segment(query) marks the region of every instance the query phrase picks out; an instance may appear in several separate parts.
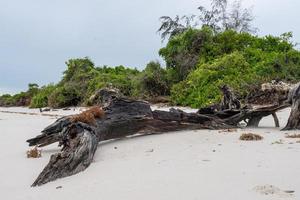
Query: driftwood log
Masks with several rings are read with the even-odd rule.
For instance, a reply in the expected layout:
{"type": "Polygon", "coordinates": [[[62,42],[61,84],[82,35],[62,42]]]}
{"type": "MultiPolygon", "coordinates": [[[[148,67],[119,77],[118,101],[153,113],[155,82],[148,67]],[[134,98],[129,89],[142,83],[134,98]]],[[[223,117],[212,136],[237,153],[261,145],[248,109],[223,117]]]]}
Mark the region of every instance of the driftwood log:
{"type": "Polygon", "coordinates": [[[195,113],[186,113],[180,110],[171,109],[170,112],[160,111],[152,111],[149,104],[145,102],[129,100],[120,98],[112,99],[110,105],[104,108],[105,115],[101,118],[97,118],[94,124],[90,124],[79,122],[72,122],[72,117],[64,117],[58,120],[53,124],[47,127],[43,130],[41,135],[27,141],[30,146],[37,146],[42,147],[57,142],[62,146],[61,152],[51,156],[50,161],[32,185],[33,186],[38,186],[57,179],[75,174],[87,168],[92,161],[99,142],[128,136],[138,134],[146,135],[181,130],[206,129],[219,129],[230,128],[232,127],[220,119],[195,113]]]}
{"type": "Polygon", "coordinates": [[[226,86],[222,89],[224,96],[223,101],[220,105],[216,105],[201,109],[196,113],[187,113],[177,109],[170,109],[170,111],[152,111],[148,102],[130,100],[119,97],[109,98],[108,106],[103,108],[103,116],[98,116],[94,115],[92,122],[81,120],[74,121],[74,116],[67,116],[59,119],[49,126],[44,129],[41,134],[34,138],[27,140],[30,146],[37,146],[42,147],[57,142],[62,146],[61,152],[52,155],[49,162],[31,186],[39,186],[51,181],[78,173],[86,169],[91,163],[99,142],[135,135],[142,135],[155,134],[183,130],[210,129],[226,129],[239,127],[240,122],[244,122],[249,126],[257,126],[262,118],[271,115],[274,117],[275,125],[279,127],[279,123],[276,112],[289,106],[292,104],[292,112],[288,123],[285,129],[289,130],[291,129],[300,128],[300,105],[299,101],[300,93],[299,85],[297,88],[290,92],[290,100],[282,105],[252,106],[248,105],[241,107],[240,103],[233,94],[226,86]]]}

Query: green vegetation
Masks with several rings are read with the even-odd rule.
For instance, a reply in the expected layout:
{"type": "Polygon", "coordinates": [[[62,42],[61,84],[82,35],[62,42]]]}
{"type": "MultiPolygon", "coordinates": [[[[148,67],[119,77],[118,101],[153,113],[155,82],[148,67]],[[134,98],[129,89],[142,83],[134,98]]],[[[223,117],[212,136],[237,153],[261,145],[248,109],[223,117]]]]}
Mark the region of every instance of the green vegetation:
{"type": "Polygon", "coordinates": [[[129,97],[139,99],[149,99],[160,96],[170,96],[173,104],[196,107],[202,107],[219,101],[221,97],[219,87],[225,84],[233,88],[240,99],[244,98],[253,86],[276,79],[291,82],[300,81],[300,53],[292,42],[292,33],[290,32],[277,36],[270,35],[262,37],[253,34],[255,29],[250,26],[253,18],[249,9],[243,9],[239,1],[227,10],[227,0],[212,0],[211,9],[199,6],[200,16],[177,16],[173,19],[167,16],[161,17],[162,23],[159,29],[162,39],[168,39],[166,46],[159,50],[159,54],[166,61],[166,67],[162,67],[160,63],[152,61],[147,65],[143,71],[122,66],[110,67],[106,66],[98,67],[88,58],[72,59],[66,62],[67,69],[63,74],[62,80],[56,84],[51,84],[40,88],[35,84],[29,84],[28,90],[15,95],[6,95],[0,96],[0,106],[29,106],[33,108],[38,107],[60,107],[86,105],[90,97],[98,90],[105,87],[115,87],[123,94],[129,97]],[[194,21],[197,25],[192,25],[194,21]],[[195,22],[195,19],[201,20],[195,22]]]}
{"type": "Polygon", "coordinates": [[[36,108],[47,107],[48,105],[48,101],[49,97],[55,89],[56,88],[55,85],[51,84],[50,85],[44,86],[40,88],[36,95],[35,94],[31,100],[30,107],[32,108],[36,108]]]}
{"type": "Polygon", "coordinates": [[[170,87],[169,81],[167,75],[167,71],[163,68],[161,67],[160,63],[151,61],[148,65],[147,65],[145,69],[141,74],[141,78],[140,82],[142,90],[145,96],[150,97],[170,95],[170,90],[169,85],[170,87]]]}
{"type": "Polygon", "coordinates": [[[47,85],[40,88],[35,84],[29,84],[28,90],[15,95],[4,95],[0,97],[0,106],[29,106],[33,108],[38,107],[60,107],[86,105],[90,96],[100,89],[106,87],[113,87],[119,89],[121,93],[129,97],[139,99],[148,99],[159,96],[171,96],[172,103],[185,106],[202,107],[220,100],[221,95],[218,88],[226,83],[235,90],[240,98],[245,97],[250,88],[261,83],[275,79],[293,82],[300,79],[300,52],[294,48],[294,44],[291,41],[292,33],[285,33],[279,37],[271,36],[260,37],[247,33],[239,33],[233,30],[227,30],[220,32],[216,32],[206,26],[200,29],[189,29],[182,33],[170,38],[166,46],[159,51],[160,55],[166,60],[166,68],[162,67],[159,62],[150,62],[143,71],[122,66],[112,67],[95,67],[94,63],[88,58],[72,59],[66,62],[67,70],[63,73],[63,77],[60,83],[47,85]]]}
{"type": "Polygon", "coordinates": [[[29,83],[31,84],[28,84],[28,90],[25,92],[21,92],[17,94],[13,95],[7,94],[0,96],[0,106],[29,106],[32,98],[34,96],[38,93],[38,85],[33,83],[29,83]]]}
{"type": "Polygon", "coordinates": [[[67,69],[63,74],[63,79],[56,85],[50,85],[46,87],[40,89],[38,94],[34,96],[30,107],[43,107],[48,106],[57,108],[58,107],[62,107],[82,105],[86,105],[87,102],[90,96],[94,94],[98,90],[104,87],[112,87],[117,88],[125,95],[129,96],[133,96],[137,94],[136,89],[137,86],[136,81],[138,78],[139,71],[135,69],[126,68],[122,66],[118,66],[113,68],[105,66],[103,67],[95,67],[94,63],[88,58],[82,58],[78,59],[72,59],[67,62],[66,61],[67,69]]]}
{"type": "Polygon", "coordinates": [[[255,74],[249,64],[241,54],[237,52],[235,52],[218,59],[217,59],[211,64],[207,63],[200,65],[197,69],[190,73],[186,80],[174,85],[172,89],[172,99],[176,104],[192,106],[193,107],[199,107],[208,105],[216,102],[220,100],[221,96],[219,88],[224,84],[228,85],[232,87],[241,94],[245,93],[246,94],[245,90],[249,84],[256,80],[255,74]]]}
{"type": "Polygon", "coordinates": [[[289,40],[291,36],[290,32],[279,37],[270,36],[262,37],[254,36],[248,33],[238,33],[232,30],[228,30],[218,33],[205,29],[190,29],[181,34],[171,38],[166,47],[160,50],[160,54],[165,58],[167,64],[167,68],[172,68],[176,73],[175,79],[180,82],[172,86],[171,98],[175,104],[186,105],[196,107],[200,107],[217,102],[220,98],[219,86],[226,84],[232,87],[241,97],[245,97],[251,85],[269,81],[276,79],[292,82],[300,79],[300,52],[295,49],[293,45],[289,40]],[[185,65],[179,62],[183,62],[189,65],[185,65]],[[206,39],[202,40],[204,34],[206,39]]]}

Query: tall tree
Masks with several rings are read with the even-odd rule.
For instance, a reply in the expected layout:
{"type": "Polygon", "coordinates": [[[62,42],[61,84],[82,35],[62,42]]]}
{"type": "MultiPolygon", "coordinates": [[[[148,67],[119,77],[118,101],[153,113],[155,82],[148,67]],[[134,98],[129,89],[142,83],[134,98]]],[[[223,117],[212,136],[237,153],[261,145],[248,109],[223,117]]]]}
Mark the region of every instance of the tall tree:
{"type": "Polygon", "coordinates": [[[241,1],[235,1],[232,6],[231,10],[228,14],[228,20],[226,24],[226,29],[232,29],[238,32],[242,32],[255,33],[257,30],[257,28],[252,27],[252,24],[251,24],[254,19],[254,17],[252,13],[252,9],[250,8],[243,8],[241,4],[241,1]]]}
{"type": "Polygon", "coordinates": [[[194,20],[195,15],[189,16],[185,16],[181,17],[178,15],[177,15],[173,18],[172,18],[168,16],[164,16],[160,17],[161,25],[157,32],[160,33],[162,40],[164,40],[168,37],[172,37],[176,35],[180,34],[187,30],[189,28],[193,27],[192,23],[194,20]]]}
{"type": "Polygon", "coordinates": [[[177,15],[174,19],[168,16],[162,16],[160,19],[162,23],[158,31],[160,33],[162,40],[164,40],[169,37],[169,38],[184,32],[188,29],[196,27],[200,25],[201,27],[205,26],[209,27],[216,32],[218,32],[230,29],[234,30],[238,32],[243,32],[254,33],[258,30],[252,26],[252,22],[254,19],[251,8],[243,8],[240,0],[235,1],[229,8],[227,0],[212,0],[209,9],[203,6],[199,6],[198,9],[201,12],[197,15],[185,16],[181,17],[177,15]]]}

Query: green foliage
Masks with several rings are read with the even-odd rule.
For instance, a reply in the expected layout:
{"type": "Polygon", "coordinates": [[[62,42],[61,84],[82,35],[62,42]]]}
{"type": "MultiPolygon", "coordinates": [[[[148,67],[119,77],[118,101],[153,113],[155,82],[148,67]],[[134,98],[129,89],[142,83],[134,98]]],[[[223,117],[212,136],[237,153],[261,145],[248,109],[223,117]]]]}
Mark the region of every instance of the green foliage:
{"type": "Polygon", "coordinates": [[[1,96],[0,97],[0,106],[13,106],[13,97],[9,94],[5,94],[1,96]]]}
{"type": "MultiPolygon", "coordinates": [[[[245,96],[250,83],[257,84],[274,79],[289,81],[295,81],[300,79],[300,52],[294,49],[294,45],[290,41],[291,34],[287,33],[279,37],[270,36],[262,37],[254,36],[248,33],[238,33],[232,30],[228,30],[220,33],[213,34],[211,40],[209,41],[198,50],[198,62],[193,68],[197,69],[190,72],[187,78],[173,86],[171,94],[175,104],[189,105],[195,107],[201,107],[220,100],[220,94],[218,87],[223,84],[227,84],[235,89],[239,93],[241,97],[245,96]]],[[[187,32],[170,40],[166,48],[161,49],[164,54],[170,57],[165,57],[167,60],[178,59],[178,54],[180,54],[182,49],[186,50],[189,47],[182,45],[186,43],[180,40],[188,40],[187,43],[196,39],[185,37],[185,34],[192,35],[187,32]],[[174,53],[173,49],[180,50],[174,53]]],[[[177,69],[181,68],[180,62],[172,66],[167,63],[167,67],[174,69],[177,74],[182,73],[177,69]]],[[[199,37],[196,33],[193,37],[199,37]]],[[[189,30],[196,32],[200,30],[189,30]]]]}
{"type": "Polygon", "coordinates": [[[94,63],[87,57],[83,58],[77,59],[71,59],[65,63],[67,66],[67,70],[62,74],[64,74],[63,78],[61,82],[64,83],[65,83],[78,80],[82,81],[82,82],[89,78],[90,77],[86,74],[89,73],[93,68],[94,70],[94,63]]]}
{"type": "MultiPolygon", "coordinates": [[[[216,33],[207,27],[200,29],[190,29],[185,32],[184,33],[170,39],[166,47],[160,49],[159,53],[165,60],[168,68],[173,68],[175,72],[173,79],[178,82],[184,80],[189,73],[199,64],[209,62],[226,54],[229,54],[235,51],[247,51],[245,52],[258,51],[253,53],[257,53],[261,52],[268,53],[284,53],[293,50],[293,46],[289,41],[289,37],[284,34],[280,37],[269,36],[263,37],[254,36],[248,33],[241,33],[231,30],[227,30],[223,32],[216,33]]],[[[256,57],[248,59],[257,59],[256,57]]]]}
{"type": "Polygon", "coordinates": [[[189,28],[181,34],[177,34],[171,37],[165,48],[160,49],[159,54],[166,60],[166,69],[157,62],[150,62],[142,72],[122,66],[111,67],[105,66],[97,68],[89,58],[70,59],[66,62],[67,68],[61,81],[55,85],[51,84],[40,88],[37,84],[32,83],[28,85],[28,90],[14,95],[0,95],[0,106],[29,106],[34,108],[47,106],[56,107],[61,107],[85,105],[90,97],[98,90],[105,87],[115,87],[123,94],[132,98],[147,98],[170,95],[173,103],[186,106],[201,107],[219,101],[221,96],[219,87],[226,84],[233,88],[242,99],[252,85],[276,79],[293,82],[300,79],[300,53],[291,41],[292,36],[291,32],[285,33],[278,37],[272,36],[259,37],[248,33],[238,32],[231,30],[226,30],[222,32],[217,32],[207,26],[200,29],[189,28]]]}
{"type": "Polygon", "coordinates": [[[209,57],[211,46],[213,38],[213,31],[207,27],[199,30],[197,29],[189,29],[185,32],[177,36],[171,38],[168,43],[166,47],[160,49],[159,53],[165,60],[168,68],[173,68],[174,71],[172,79],[176,82],[183,80],[187,76],[189,72],[195,68],[199,60],[209,57]]]}
{"type": "Polygon", "coordinates": [[[144,95],[153,97],[163,95],[169,95],[170,90],[169,85],[167,78],[167,71],[163,68],[161,66],[159,62],[155,62],[153,61],[149,63],[148,63],[145,69],[142,73],[141,78],[141,83],[142,91],[144,95]]]}
{"type": "Polygon", "coordinates": [[[53,107],[58,107],[75,106],[85,104],[91,95],[95,93],[98,90],[104,87],[114,87],[118,89],[125,95],[129,96],[133,96],[136,91],[136,84],[137,76],[140,72],[135,69],[125,68],[124,66],[110,67],[105,66],[103,67],[95,67],[92,61],[88,58],[81,58],[79,59],[72,59],[67,62],[66,61],[67,69],[64,73],[63,79],[55,87],[48,88],[44,91],[45,93],[40,96],[37,95],[36,100],[38,102],[44,102],[42,103],[37,103],[34,107],[45,105],[46,100],[45,96],[48,96],[47,101],[47,105],[53,107]],[[51,93],[48,95],[44,95],[48,92],[51,93]]]}
{"type": "Polygon", "coordinates": [[[73,106],[77,106],[81,101],[81,96],[78,90],[77,90],[70,84],[65,84],[67,85],[57,87],[51,94],[48,99],[48,105],[51,107],[57,108],[73,106]]]}
{"type": "Polygon", "coordinates": [[[48,105],[48,98],[52,93],[55,90],[56,86],[52,84],[46,86],[44,86],[40,89],[39,89],[38,93],[34,96],[33,97],[31,101],[30,107],[33,108],[38,108],[47,107],[48,105]]]}
{"type": "Polygon", "coordinates": [[[206,63],[201,65],[188,76],[187,79],[175,85],[172,89],[172,99],[174,103],[187,106],[198,107],[205,106],[216,102],[220,100],[221,96],[219,88],[220,87],[225,84],[233,88],[241,94],[243,94],[248,85],[255,80],[255,76],[251,67],[247,62],[243,56],[243,55],[237,52],[233,53],[218,59],[211,63],[206,63]]]}
{"type": "Polygon", "coordinates": [[[39,89],[37,88],[39,88],[38,84],[34,83],[30,83],[28,84],[28,88],[27,92],[28,96],[32,97],[37,94],[39,89]]]}
{"type": "Polygon", "coordinates": [[[124,66],[110,67],[105,66],[103,67],[97,67],[95,70],[96,75],[88,82],[88,92],[89,96],[95,92],[95,91],[104,87],[113,87],[119,89],[121,93],[127,96],[134,96],[136,88],[136,83],[138,76],[140,72],[139,71],[135,69],[125,68],[124,66]]]}
{"type": "Polygon", "coordinates": [[[5,94],[1,96],[0,97],[0,106],[29,106],[31,101],[31,98],[38,93],[38,85],[34,83],[30,83],[29,85],[28,83],[28,90],[25,92],[21,92],[14,95],[5,94]]]}

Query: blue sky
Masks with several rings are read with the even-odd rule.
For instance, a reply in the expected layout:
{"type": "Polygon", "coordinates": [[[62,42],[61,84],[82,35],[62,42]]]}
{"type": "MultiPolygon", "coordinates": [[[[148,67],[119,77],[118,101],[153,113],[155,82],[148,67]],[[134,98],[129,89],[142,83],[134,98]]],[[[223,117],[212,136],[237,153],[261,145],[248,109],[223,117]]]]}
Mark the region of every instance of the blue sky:
{"type": "MultiPolygon", "coordinates": [[[[57,82],[65,69],[64,61],[72,58],[89,56],[98,66],[105,65],[113,66],[122,65],[142,69],[149,60],[160,59],[157,53],[159,48],[163,45],[156,31],[160,24],[158,18],[163,15],[171,16],[197,13],[197,6],[202,5],[208,5],[210,1],[164,0],[77,0],[0,0],[0,93],[14,93],[26,89],[28,83],[33,82],[43,85],[52,82],[57,82]]],[[[259,36],[268,34],[279,35],[284,32],[293,31],[295,41],[300,43],[300,27],[297,20],[300,19],[300,0],[244,0],[244,6],[254,6],[253,12],[256,17],[254,24],[259,28],[259,36]]]]}

